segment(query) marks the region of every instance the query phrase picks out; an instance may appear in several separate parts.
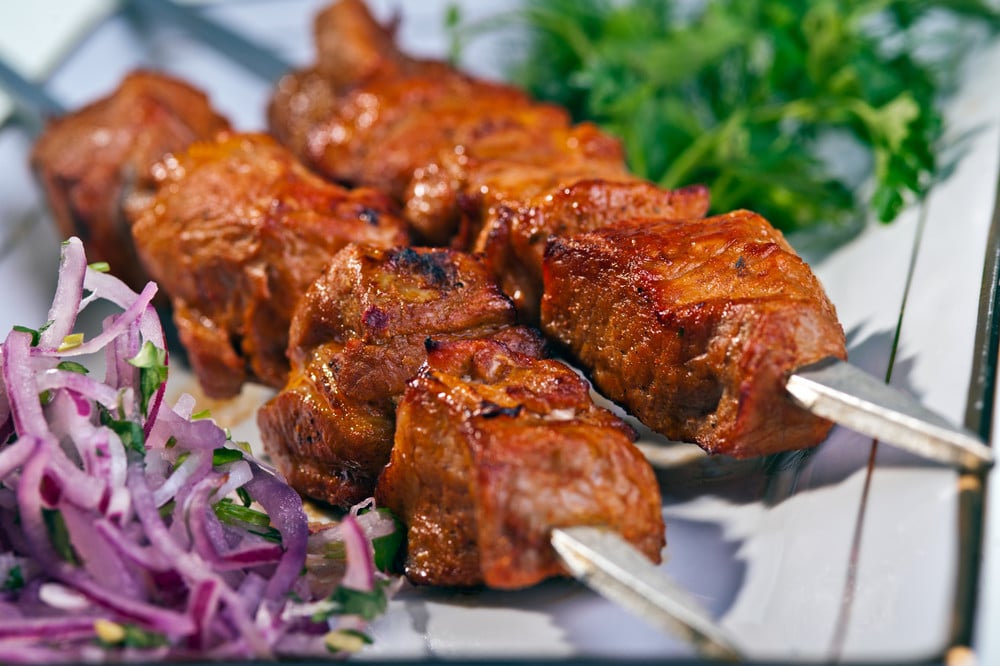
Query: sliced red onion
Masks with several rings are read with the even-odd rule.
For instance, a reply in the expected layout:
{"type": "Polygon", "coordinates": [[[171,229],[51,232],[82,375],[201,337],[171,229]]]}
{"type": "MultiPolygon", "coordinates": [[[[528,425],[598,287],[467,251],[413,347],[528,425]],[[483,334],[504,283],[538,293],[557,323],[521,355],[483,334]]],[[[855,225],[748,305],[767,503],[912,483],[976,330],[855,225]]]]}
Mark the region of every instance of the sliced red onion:
{"type": "MultiPolygon", "coordinates": [[[[164,386],[156,388],[142,414],[140,371],[129,362],[147,342],[164,349],[163,329],[150,302],[157,288],[151,283],[138,295],[114,277],[88,268],[80,240],[72,239],[63,246],[59,281],[48,322],[33,347],[31,333],[13,331],[0,346],[0,542],[0,572],[8,582],[24,578],[24,587],[0,601],[0,662],[144,662],[158,659],[310,657],[327,653],[321,636],[338,620],[314,621],[307,615],[285,612],[292,605],[329,607],[331,602],[314,598],[312,590],[329,589],[330,581],[314,585],[304,567],[311,537],[300,497],[265,464],[248,456],[214,467],[213,451],[232,447],[225,432],[210,420],[191,420],[195,400],[183,396],[173,408],[163,404],[164,386]],[[250,525],[223,523],[212,505],[238,493],[267,516],[281,543],[264,540],[250,525]],[[122,311],[105,319],[102,331],[74,347],[61,344],[73,331],[80,311],[101,298],[116,304],[122,311]],[[106,369],[103,381],[62,368],[61,361],[103,351],[106,369]],[[96,642],[117,640],[119,626],[148,634],[155,645],[144,649],[96,642]],[[291,601],[291,592],[302,596],[302,603],[291,601]]],[[[355,512],[336,528],[348,557],[344,586],[373,590],[375,573],[369,540],[386,528],[383,519],[355,512]]],[[[343,618],[339,627],[364,628],[359,618],[343,618]]]]}

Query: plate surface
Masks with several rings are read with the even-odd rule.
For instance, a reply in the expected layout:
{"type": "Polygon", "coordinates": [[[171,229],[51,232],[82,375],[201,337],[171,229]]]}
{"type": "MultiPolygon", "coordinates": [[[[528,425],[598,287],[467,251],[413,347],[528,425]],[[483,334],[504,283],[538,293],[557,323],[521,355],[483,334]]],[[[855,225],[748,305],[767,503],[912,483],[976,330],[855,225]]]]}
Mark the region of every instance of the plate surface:
{"type": "MultiPolygon", "coordinates": [[[[964,599],[969,579],[968,521],[977,526],[980,516],[961,499],[958,475],[838,428],[816,452],[740,463],[698,457],[661,473],[669,540],[662,569],[703,602],[752,657],[771,660],[921,660],[941,658],[952,645],[954,611],[970,612],[964,599]]],[[[947,114],[955,167],[926,200],[888,226],[870,225],[850,242],[827,254],[807,255],[835,305],[847,333],[851,362],[918,396],[928,406],[959,424],[970,410],[992,412],[972,378],[980,287],[993,211],[1000,150],[1000,88],[977,72],[1000,71],[1000,42],[976,51],[947,114]]],[[[660,633],[574,582],[554,581],[520,592],[465,592],[404,588],[374,627],[376,641],[361,657],[375,659],[443,657],[479,658],[576,657],[683,659],[693,656],[688,645],[660,633]]],[[[52,74],[49,91],[71,108],[109,92],[127,71],[139,66],[160,68],[187,79],[210,94],[214,104],[241,129],[262,129],[269,84],[169,26],[138,27],[115,13],[97,24],[52,74]]],[[[59,244],[26,164],[31,138],[10,123],[0,131],[0,233],[1,330],[43,322],[55,280],[59,244]]],[[[262,0],[210,6],[210,13],[300,64],[311,59],[311,20],[320,0],[262,0]]],[[[385,0],[370,3],[380,16],[401,12],[400,40],[404,48],[428,56],[444,55],[443,0],[405,3],[385,0]]],[[[217,418],[253,438],[253,409],[267,393],[249,389],[237,404],[212,409],[217,418]]],[[[999,574],[987,559],[977,621],[984,628],[1000,616],[999,574]]],[[[498,75],[503,43],[482,41],[469,56],[479,74],[498,75]]],[[[983,664],[1000,658],[1000,641],[984,630],[975,636],[983,664]]],[[[505,3],[467,1],[466,16],[487,15],[505,3]]],[[[987,527],[984,553],[998,561],[998,536],[987,527]]],[[[171,380],[175,391],[193,389],[190,378],[177,371],[171,380]]],[[[651,438],[650,445],[686,450],[651,438]]]]}

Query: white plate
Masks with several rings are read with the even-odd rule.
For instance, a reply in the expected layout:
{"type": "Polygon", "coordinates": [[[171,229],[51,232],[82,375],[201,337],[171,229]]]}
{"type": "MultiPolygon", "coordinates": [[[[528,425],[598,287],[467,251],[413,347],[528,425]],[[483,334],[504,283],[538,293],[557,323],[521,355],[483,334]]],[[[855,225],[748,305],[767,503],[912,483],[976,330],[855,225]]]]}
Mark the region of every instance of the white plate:
{"type": "MultiPolygon", "coordinates": [[[[837,428],[813,456],[792,455],[733,467],[717,460],[662,475],[669,540],[663,569],[704,603],[752,657],[771,660],[938,660],[954,647],[953,617],[976,610],[966,597],[976,579],[967,565],[978,561],[976,533],[982,513],[960,499],[958,474],[879,446],[870,470],[871,440],[837,428]]],[[[1000,138],[1000,90],[990,78],[973,74],[1000,70],[1000,43],[978,51],[947,114],[952,138],[971,133],[953,173],[926,200],[889,226],[873,225],[833,254],[809,258],[834,302],[848,335],[851,361],[919,396],[924,403],[958,423],[966,422],[968,405],[982,398],[979,387],[971,391],[980,286],[995,195],[1000,138]]],[[[656,659],[692,657],[689,646],[657,631],[573,582],[553,581],[521,592],[462,592],[406,588],[393,602],[387,615],[374,624],[376,643],[361,656],[374,659],[445,657],[479,658],[578,657],[656,659]]],[[[217,107],[243,129],[262,129],[269,84],[166,25],[142,31],[117,14],[98,25],[51,77],[50,91],[72,107],[110,91],[127,71],[139,65],[156,66],[185,78],[209,93],[217,107]]],[[[42,323],[54,283],[58,243],[25,163],[31,141],[17,127],[0,130],[0,231],[1,331],[15,324],[42,323]]],[[[320,0],[268,0],[212,6],[211,13],[299,64],[311,59],[311,18],[320,0]]],[[[443,1],[408,3],[385,1],[371,3],[382,17],[398,6],[403,15],[400,38],[405,47],[429,56],[444,54],[443,1]]],[[[1000,660],[1000,646],[987,629],[1000,619],[997,534],[986,525],[987,556],[975,645],[984,664],[1000,660]]],[[[478,43],[474,61],[480,74],[500,72],[497,43],[478,43]]],[[[484,16],[503,2],[469,2],[467,12],[484,16]]],[[[247,411],[234,410],[232,418],[248,428],[247,411]]],[[[246,400],[259,401],[263,393],[253,391],[246,400]]]]}

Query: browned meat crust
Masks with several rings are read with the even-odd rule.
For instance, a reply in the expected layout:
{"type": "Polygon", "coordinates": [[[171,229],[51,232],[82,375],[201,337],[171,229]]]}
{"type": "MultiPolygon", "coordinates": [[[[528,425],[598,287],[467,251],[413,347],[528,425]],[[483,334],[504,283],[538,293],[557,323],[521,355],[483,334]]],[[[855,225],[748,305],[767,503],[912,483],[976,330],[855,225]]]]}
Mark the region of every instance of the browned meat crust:
{"type": "Polygon", "coordinates": [[[394,432],[396,401],[425,358],[428,342],[467,337],[497,336],[523,352],[540,355],[543,345],[539,333],[516,326],[513,305],[498,289],[491,275],[476,257],[448,249],[402,248],[387,250],[352,245],[339,252],[324,275],[311,286],[296,310],[292,323],[289,353],[293,366],[288,385],[259,411],[258,420],[265,449],[292,484],[300,493],[345,507],[371,495],[378,474],[388,460],[394,432]]]}
{"type": "Polygon", "coordinates": [[[210,397],[226,397],[236,394],[244,381],[258,381],[277,388],[285,384],[290,366],[285,355],[292,312],[299,297],[324,270],[334,254],[352,240],[387,247],[407,242],[406,226],[393,212],[393,204],[385,195],[365,188],[349,192],[310,173],[285,148],[263,134],[225,134],[210,142],[198,142],[161,163],[157,172],[158,188],[148,200],[133,201],[128,210],[134,218],[133,235],[144,265],[170,297],[179,334],[201,386],[210,397]]]}
{"type": "Polygon", "coordinates": [[[620,419],[591,403],[587,383],[568,367],[556,360],[539,360],[513,351],[495,341],[476,340],[441,345],[429,354],[427,363],[407,388],[398,410],[398,427],[390,462],[378,480],[376,502],[393,510],[408,525],[405,573],[416,584],[520,588],[565,573],[549,541],[552,528],[575,525],[603,526],[617,531],[657,563],[665,542],[659,489],[650,465],[632,443],[634,434],[620,419]]]}
{"type": "Polygon", "coordinates": [[[824,439],[831,425],[794,405],[783,387],[788,375],[796,368],[829,356],[846,358],[845,338],[833,308],[814,275],[776,230],[761,217],[745,210],[695,221],[639,220],[572,237],[552,239],[546,251],[544,268],[545,292],[541,309],[543,330],[566,346],[590,373],[599,390],[634,413],[643,423],[673,439],[696,442],[711,452],[743,457],[813,446],[824,439]]]}
{"type": "Polygon", "coordinates": [[[333,180],[381,187],[398,200],[422,242],[487,252],[506,292],[513,297],[525,322],[537,322],[541,250],[550,227],[591,229],[624,217],[652,215],[692,217],[704,214],[708,204],[706,189],[693,188],[676,193],[662,191],[628,173],[619,141],[589,123],[573,124],[565,109],[533,101],[516,88],[469,77],[440,62],[412,60],[394,48],[391,28],[379,26],[360,1],[342,0],[324,11],[315,22],[320,55],[314,68],[285,76],[270,103],[270,128],[306,161],[333,180]],[[551,215],[567,212],[574,202],[587,210],[556,222],[551,215]]]}
{"type": "Polygon", "coordinates": [[[36,142],[31,156],[32,164],[44,188],[59,232],[63,237],[78,236],[83,240],[90,260],[108,262],[112,272],[138,290],[144,287],[148,278],[141,266],[133,246],[128,220],[123,213],[121,204],[133,194],[149,187],[153,178],[152,167],[167,154],[182,150],[195,140],[208,139],[229,127],[228,121],[213,110],[204,94],[185,83],[161,74],[141,71],[129,74],[111,94],[51,122],[36,142]]]}
{"type": "Polygon", "coordinates": [[[538,323],[542,290],[542,267],[544,250],[550,236],[566,236],[616,224],[619,220],[641,217],[688,219],[702,217],[707,213],[709,204],[708,190],[702,186],[693,186],[676,190],[663,190],[643,181],[615,182],[603,180],[580,180],[568,186],[525,201],[518,207],[490,206],[486,219],[473,244],[473,250],[484,253],[491,268],[498,277],[502,288],[513,300],[523,322],[538,323]]]}

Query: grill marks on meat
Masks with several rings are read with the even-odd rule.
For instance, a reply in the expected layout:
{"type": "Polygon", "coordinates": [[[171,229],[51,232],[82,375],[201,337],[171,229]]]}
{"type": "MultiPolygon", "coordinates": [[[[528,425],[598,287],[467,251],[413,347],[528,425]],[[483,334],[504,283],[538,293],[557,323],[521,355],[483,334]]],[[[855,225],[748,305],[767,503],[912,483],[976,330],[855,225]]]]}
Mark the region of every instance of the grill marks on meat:
{"type": "Polygon", "coordinates": [[[359,0],[341,0],[320,14],[315,25],[319,59],[313,68],[285,76],[268,107],[271,130],[307,162],[334,180],[383,188],[401,203],[403,214],[423,242],[487,253],[492,267],[528,324],[536,321],[541,287],[541,251],[548,234],[585,230],[635,216],[695,217],[706,214],[709,199],[704,187],[666,193],[628,173],[620,142],[589,123],[573,124],[565,109],[533,101],[518,89],[469,77],[442,63],[412,59],[395,49],[391,28],[379,25],[359,0]],[[552,216],[570,212],[557,221],[552,216]]]}
{"type": "Polygon", "coordinates": [[[222,134],[215,141],[197,142],[157,166],[158,187],[153,195],[130,206],[135,241],[145,266],[170,297],[178,330],[200,384],[209,396],[226,397],[238,394],[243,381],[257,381],[276,388],[285,385],[290,364],[285,356],[293,307],[312,282],[321,275],[336,252],[354,240],[388,248],[408,241],[405,224],[393,213],[393,202],[384,195],[368,188],[349,191],[321,179],[302,166],[288,150],[264,134],[222,134]]]}
{"type": "Polygon", "coordinates": [[[551,529],[562,526],[589,525],[614,529],[657,563],[665,542],[659,488],[650,466],[633,444],[634,432],[616,416],[592,404],[587,383],[563,363],[523,355],[494,340],[468,340],[437,345],[416,378],[409,383],[398,409],[398,425],[390,462],[377,482],[376,502],[393,510],[408,525],[405,573],[416,584],[520,588],[565,573],[549,542],[551,529]]]}
{"type": "Polygon", "coordinates": [[[636,415],[643,423],[673,439],[696,442],[710,452],[745,457],[813,446],[824,439],[831,425],[794,405],[783,386],[794,369],[829,356],[846,358],[845,338],[833,308],[812,272],[768,221],[745,210],[694,221],[638,220],[584,234],[551,240],[544,257],[545,292],[541,312],[543,330],[561,343],[589,370],[598,389],[636,415]]]}
{"type": "Polygon", "coordinates": [[[385,250],[352,244],[336,255],[325,273],[311,286],[296,309],[291,326],[289,353],[293,368],[287,386],[258,412],[258,420],[265,449],[295,488],[303,494],[345,507],[371,496],[379,472],[388,460],[395,429],[395,408],[399,397],[426,357],[427,351],[452,338],[496,337],[526,354],[541,355],[544,346],[538,332],[516,326],[513,306],[478,258],[454,250],[406,247],[385,250]]]}
{"type": "Polygon", "coordinates": [[[72,113],[51,121],[34,146],[31,158],[32,164],[45,190],[59,232],[64,238],[75,234],[85,241],[88,257],[95,261],[108,261],[112,272],[140,291],[148,279],[136,255],[127,218],[123,212],[123,204],[133,196],[145,193],[153,184],[153,168],[166,154],[180,151],[196,140],[208,139],[229,127],[228,121],[213,110],[204,94],[185,83],[161,74],[139,71],[128,75],[113,93],[72,113]]]}

